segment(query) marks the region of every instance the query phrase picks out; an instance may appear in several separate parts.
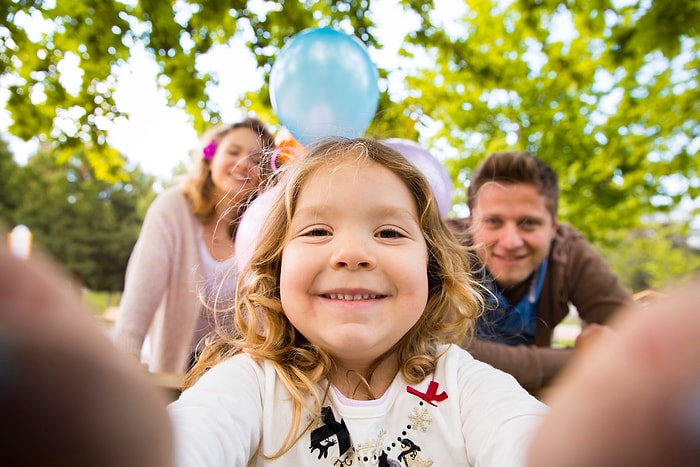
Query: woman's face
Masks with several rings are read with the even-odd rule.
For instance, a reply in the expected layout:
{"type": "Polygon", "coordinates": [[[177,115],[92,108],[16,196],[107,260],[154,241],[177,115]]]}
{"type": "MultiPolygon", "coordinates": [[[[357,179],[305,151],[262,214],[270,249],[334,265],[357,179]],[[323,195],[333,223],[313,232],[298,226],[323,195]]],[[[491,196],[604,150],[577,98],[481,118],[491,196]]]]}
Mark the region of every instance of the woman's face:
{"type": "Polygon", "coordinates": [[[214,185],[222,196],[226,195],[231,201],[237,201],[245,198],[258,188],[260,181],[260,162],[263,148],[260,136],[250,128],[235,128],[226,133],[218,144],[214,155],[210,162],[211,178],[214,185]]]}

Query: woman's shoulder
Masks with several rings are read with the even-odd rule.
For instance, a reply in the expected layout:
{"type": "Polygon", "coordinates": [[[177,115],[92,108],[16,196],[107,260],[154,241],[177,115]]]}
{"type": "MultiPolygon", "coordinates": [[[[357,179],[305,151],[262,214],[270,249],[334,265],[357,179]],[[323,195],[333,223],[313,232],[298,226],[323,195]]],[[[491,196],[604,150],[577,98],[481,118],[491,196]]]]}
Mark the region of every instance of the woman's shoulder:
{"type": "Polygon", "coordinates": [[[182,190],[183,189],[179,186],[172,186],[165,189],[153,200],[152,206],[163,205],[167,205],[171,206],[176,205],[186,205],[187,201],[186,197],[182,190]]]}
{"type": "Polygon", "coordinates": [[[173,186],[167,188],[155,198],[148,208],[147,217],[169,218],[173,216],[179,218],[192,212],[186,197],[179,186],[173,186]]]}

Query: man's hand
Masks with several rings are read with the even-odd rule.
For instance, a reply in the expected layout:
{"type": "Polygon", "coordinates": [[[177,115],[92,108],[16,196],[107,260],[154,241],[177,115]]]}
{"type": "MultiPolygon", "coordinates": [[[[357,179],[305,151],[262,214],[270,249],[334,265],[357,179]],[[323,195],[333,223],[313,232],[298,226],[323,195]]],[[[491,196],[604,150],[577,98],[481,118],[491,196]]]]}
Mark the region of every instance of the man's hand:
{"type": "Polygon", "coordinates": [[[592,323],[585,326],[577,337],[575,343],[575,347],[578,351],[585,352],[593,346],[604,340],[609,340],[615,338],[615,331],[613,331],[611,327],[605,325],[594,323],[592,323]]]}

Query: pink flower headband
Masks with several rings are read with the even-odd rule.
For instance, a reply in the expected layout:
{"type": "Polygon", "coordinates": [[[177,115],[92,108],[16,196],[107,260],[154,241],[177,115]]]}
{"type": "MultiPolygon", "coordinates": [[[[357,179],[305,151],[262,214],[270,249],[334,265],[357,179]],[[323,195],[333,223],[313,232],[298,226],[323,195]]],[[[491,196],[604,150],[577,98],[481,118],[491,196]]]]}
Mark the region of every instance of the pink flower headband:
{"type": "Polygon", "coordinates": [[[203,149],[203,159],[208,161],[212,159],[215,153],[217,148],[217,144],[216,140],[212,139],[203,149]]]}

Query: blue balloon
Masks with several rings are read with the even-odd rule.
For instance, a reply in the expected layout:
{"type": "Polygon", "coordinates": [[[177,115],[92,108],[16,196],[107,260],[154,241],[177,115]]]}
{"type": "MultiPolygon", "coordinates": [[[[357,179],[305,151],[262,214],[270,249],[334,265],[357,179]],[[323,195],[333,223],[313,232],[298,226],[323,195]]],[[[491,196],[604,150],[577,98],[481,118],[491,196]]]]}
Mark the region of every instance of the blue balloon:
{"type": "Polygon", "coordinates": [[[305,30],[297,34],[283,47],[272,68],[270,75],[270,95],[272,106],[280,121],[302,145],[307,145],[320,138],[327,136],[357,137],[362,135],[372,121],[377,108],[379,96],[377,68],[371,60],[364,44],[357,38],[329,28],[316,28],[305,30]]]}

